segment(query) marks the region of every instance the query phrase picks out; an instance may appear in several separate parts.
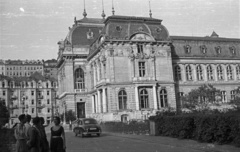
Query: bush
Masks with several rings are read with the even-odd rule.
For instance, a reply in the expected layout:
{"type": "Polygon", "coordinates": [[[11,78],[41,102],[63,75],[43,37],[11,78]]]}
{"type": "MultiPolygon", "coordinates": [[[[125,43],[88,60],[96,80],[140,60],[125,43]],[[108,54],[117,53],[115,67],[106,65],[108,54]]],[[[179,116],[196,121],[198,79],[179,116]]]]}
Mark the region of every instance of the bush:
{"type": "Polygon", "coordinates": [[[195,113],[178,115],[168,116],[159,115],[149,118],[156,123],[159,135],[168,136],[184,139],[194,139],[203,142],[216,143],[221,144],[232,143],[236,145],[236,146],[240,146],[240,117],[233,112],[228,113],[217,113],[209,114],[195,113]]]}

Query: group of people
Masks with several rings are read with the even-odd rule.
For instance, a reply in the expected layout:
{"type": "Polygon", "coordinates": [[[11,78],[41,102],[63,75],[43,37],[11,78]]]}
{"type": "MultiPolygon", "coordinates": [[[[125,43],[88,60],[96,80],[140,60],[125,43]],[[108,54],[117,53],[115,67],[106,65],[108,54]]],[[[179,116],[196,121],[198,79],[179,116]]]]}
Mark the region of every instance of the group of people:
{"type": "Polygon", "coordinates": [[[60,118],[58,117],[54,117],[54,126],[51,127],[50,145],[48,142],[45,130],[44,122],[45,124],[45,122],[43,117],[39,117],[31,118],[31,115],[29,115],[21,114],[18,118],[20,122],[15,127],[14,125],[15,130],[14,134],[17,141],[16,144],[16,152],[50,152],[48,151],[55,152],[65,152],[66,147],[65,140],[65,136],[64,129],[60,124],[60,118]],[[31,120],[32,119],[32,125],[30,124],[31,120]]]}

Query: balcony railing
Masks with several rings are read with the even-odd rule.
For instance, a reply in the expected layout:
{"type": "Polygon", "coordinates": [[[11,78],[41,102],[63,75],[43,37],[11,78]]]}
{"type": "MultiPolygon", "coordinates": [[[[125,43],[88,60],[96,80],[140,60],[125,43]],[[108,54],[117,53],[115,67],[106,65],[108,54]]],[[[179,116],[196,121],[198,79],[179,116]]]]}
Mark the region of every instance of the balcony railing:
{"type": "Polygon", "coordinates": [[[16,95],[12,95],[11,98],[11,99],[16,100],[17,98],[17,96],[16,95]]]}
{"type": "Polygon", "coordinates": [[[43,95],[39,95],[38,98],[39,99],[43,99],[43,95]]]}
{"type": "Polygon", "coordinates": [[[75,93],[78,93],[87,92],[87,89],[75,89],[75,93]]]}
{"type": "Polygon", "coordinates": [[[10,105],[10,109],[18,109],[18,105],[10,105]]]}

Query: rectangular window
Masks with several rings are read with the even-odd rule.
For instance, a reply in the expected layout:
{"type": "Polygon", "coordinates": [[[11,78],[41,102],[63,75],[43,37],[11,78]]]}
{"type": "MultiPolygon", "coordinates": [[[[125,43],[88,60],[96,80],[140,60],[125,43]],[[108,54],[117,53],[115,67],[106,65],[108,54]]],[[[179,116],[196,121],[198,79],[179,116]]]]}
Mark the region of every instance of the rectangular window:
{"type": "Polygon", "coordinates": [[[34,96],[34,91],[31,91],[31,95],[34,96]]]}
{"type": "Polygon", "coordinates": [[[3,90],[3,96],[7,95],[6,94],[5,90],[4,92],[3,90]]]}
{"type": "Polygon", "coordinates": [[[227,101],[226,96],[226,91],[221,91],[221,94],[222,102],[226,102],[227,101]]]}
{"type": "Polygon", "coordinates": [[[51,108],[48,108],[48,112],[49,114],[51,110],[49,109],[51,108]]]}
{"type": "Polygon", "coordinates": [[[32,113],[34,113],[34,108],[32,108],[32,113]]]}
{"type": "Polygon", "coordinates": [[[139,44],[137,46],[138,53],[143,53],[143,45],[139,44]]]}
{"type": "Polygon", "coordinates": [[[236,96],[236,92],[237,91],[233,90],[230,92],[231,96],[231,100],[235,100],[236,96]]]}
{"type": "Polygon", "coordinates": [[[32,100],[32,105],[34,105],[34,100],[32,100]]]}
{"type": "Polygon", "coordinates": [[[47,104],[50,104],[50,101],[51,100],[47,99],[47,104]]]}
{"type": "Polygon", "coordinates": [[[139,62],[139,75],[140,77],[144,77],[145,75],[145,69],[146,71],[145,66],[145,62],[139,62]]]}
{"type": "Polygon", "coordinates": [[[48,96],[50,94],[48,90],[47,93],[48,96]]]}

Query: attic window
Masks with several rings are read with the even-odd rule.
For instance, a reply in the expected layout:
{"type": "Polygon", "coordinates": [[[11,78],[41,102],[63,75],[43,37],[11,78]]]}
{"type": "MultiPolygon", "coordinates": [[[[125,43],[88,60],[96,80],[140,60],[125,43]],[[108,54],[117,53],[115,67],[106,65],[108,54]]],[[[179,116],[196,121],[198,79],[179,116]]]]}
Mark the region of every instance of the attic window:
{"type": "Polygon", "coordinates": [[[121,26],[116,26],[116,30],[119,32],[121,32],[122,28],[121,26]]]}
{"type": "Polygon", "coordinates": [[[185,52],[186,53],[188,54],[191,53],[191,46],[190,45],[186,45],[184,46],[185,52]]]}
{"type": "Polygon", "coordinates": [[[229,47],[230,52],[234,55],[236,54],[236,48],[234,46],[230,46],[232,47],[229,47]]]}
{"type": "Polygon", "coordinates": [[[206,54],[207,52],[207,47],[205,45],[202,45],[201,47],[200,45],[200,49],[203,54],[206,54]]]}
{"type": "Polygon", "coordinates": [[[92,31],[91,30],[90,28],[89,31],[87,33],[87,39],[93,39],[94,35],[92,31]]]}
{"type": "Polygon", "coordinates": [[[155,30],[157,31],[155,32],[159,32],[157,33],[161,32],[162,29],[157,27],[155,30]]]}
{"type": "Polygon", "coordinates": [[[216,49],[215,50],[217,54],[221,54],[221,48],[222,47],[218,46],[214,48],[216,49]]]}

